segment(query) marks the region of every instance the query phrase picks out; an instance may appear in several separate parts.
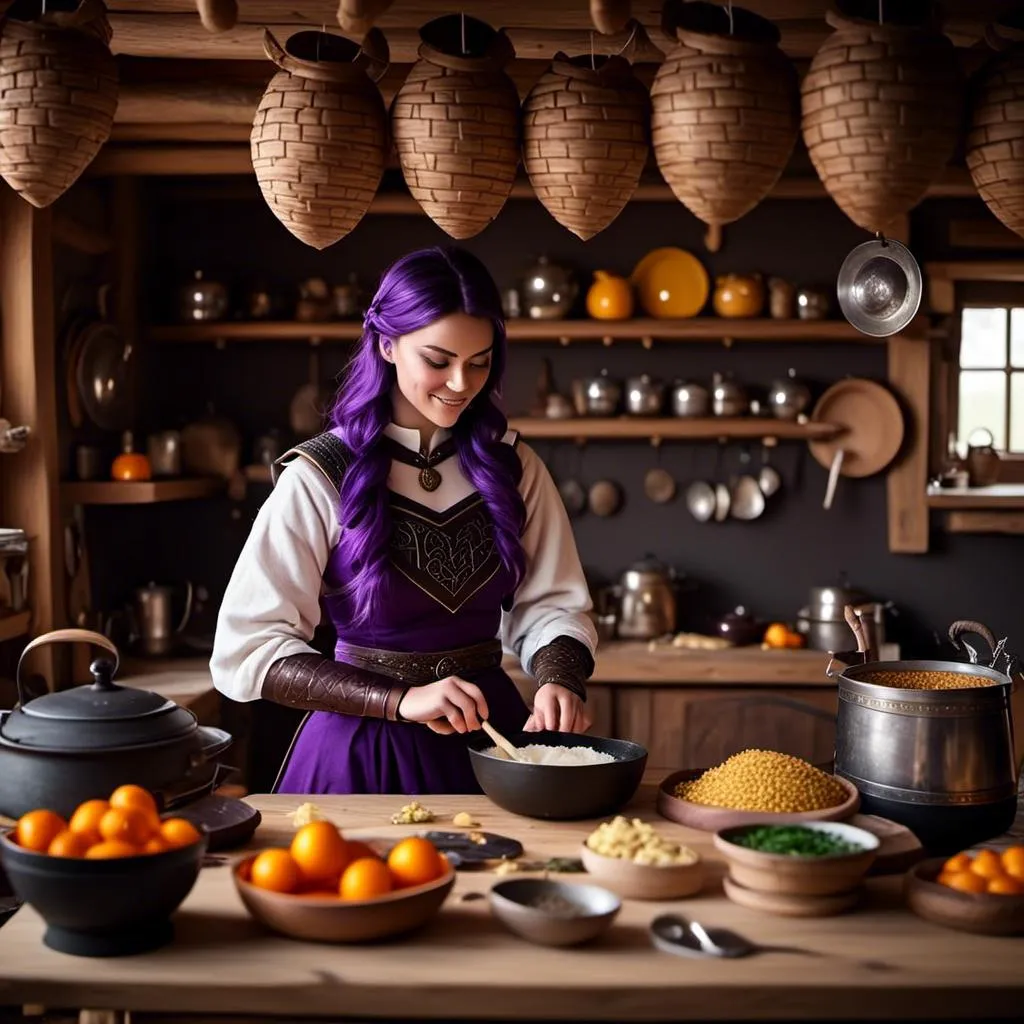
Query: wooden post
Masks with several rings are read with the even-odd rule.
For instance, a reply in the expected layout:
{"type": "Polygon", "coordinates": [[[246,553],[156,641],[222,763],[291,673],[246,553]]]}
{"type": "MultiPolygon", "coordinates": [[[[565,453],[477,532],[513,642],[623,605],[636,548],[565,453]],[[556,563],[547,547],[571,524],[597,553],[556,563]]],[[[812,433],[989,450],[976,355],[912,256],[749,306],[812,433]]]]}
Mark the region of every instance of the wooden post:
{"type": "MultiPolygon", "coordinates": [[[[5,187],[0,194],[0,379],[3,415],[12,422],[31,426],[33,436],[21,453],[0,456],[0,521],[6,526],[25,528],[30,538],[30,573],[28,594],[32,617],[31,633],[42,633],[64,625],[64,590],[59,493],[52,248],[50,211],[36,209],[5,187]]],[[[49,645],[38,653],[32,665],[53,686],[60,686],[59,667],[67,662],[49,645]]]]}
{"type": "Polygon", "coordinates": [[[931,350],[929,341],[897,335],[888,341],[888,380],[900,399],[906,418],[906,442],[902,458],[890,471],[887,478],[888,529],[889,551],[896,553],[927,553],[929,545],[929,516],[926,492],[927,488],[931,350]]]}

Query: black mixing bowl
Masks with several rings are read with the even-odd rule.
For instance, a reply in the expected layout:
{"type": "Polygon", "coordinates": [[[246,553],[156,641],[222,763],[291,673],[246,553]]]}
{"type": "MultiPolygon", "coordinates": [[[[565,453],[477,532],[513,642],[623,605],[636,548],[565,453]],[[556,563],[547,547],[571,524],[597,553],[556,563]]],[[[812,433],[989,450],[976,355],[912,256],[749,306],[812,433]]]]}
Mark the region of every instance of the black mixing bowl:
{"type": "Polygon", "coordinates": [[[16,896],[33,907],[47,924],[44,943],[57,951],[84,956],[119,956],[149,951],[169,942],[174,935],[170,916],[190,892],[199,873],[207,843],[205,836],[198,842],[162,853],[120,858],[94,860],[53,856],[24,849],[5,834],[0,835],[0,860],[16,896]]]}
{"type": "Polygon", "coordinates": [[[565,820],[601,817],[618,811],[633,797],[641,781],[647,760],[647,749],[630,741],[548,731],[509,734],[507,738],[516,748],[534,744],[549,746],[586,747],[615,756],[615,762],[586,765],[551,765],[516,762],[481,752],[494,747],[493,741],[484,733],[474,734],[468,741],[471,763],[478,782],[486,795],[503,809],[531,818],[565,820]]]}

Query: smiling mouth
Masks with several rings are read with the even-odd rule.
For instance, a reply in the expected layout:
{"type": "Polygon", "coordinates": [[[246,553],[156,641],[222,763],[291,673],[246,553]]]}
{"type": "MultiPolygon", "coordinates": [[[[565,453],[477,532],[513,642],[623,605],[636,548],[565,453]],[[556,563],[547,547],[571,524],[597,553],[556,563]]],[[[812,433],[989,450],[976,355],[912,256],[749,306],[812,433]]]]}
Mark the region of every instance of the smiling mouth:
{"type": "Polygon", "coordinates": [[[433,395],[431,396],[444,405],[449,407],[456,408],[461,406],[465,403],[466,399],[447,399],[437,395],[433,395]]]}

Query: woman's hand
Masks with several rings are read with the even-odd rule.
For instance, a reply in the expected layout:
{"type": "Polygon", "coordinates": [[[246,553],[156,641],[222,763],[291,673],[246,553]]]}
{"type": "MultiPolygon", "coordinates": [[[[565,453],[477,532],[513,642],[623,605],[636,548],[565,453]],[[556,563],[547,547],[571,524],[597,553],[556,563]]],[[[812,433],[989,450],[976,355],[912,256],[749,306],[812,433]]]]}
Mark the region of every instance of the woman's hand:
{"type": "Polygon", "coordinates": [[[481,720],[488,717],[487,703],[479,687],[456,676],[451,676],[426,685],[411,687],[399,703],[398,713],[405,720],[424,724],[433,731],[440,734],[463,733],[481,729],[481,720]]]}
{"type": "Polygon", "coordinates": [[[533,710],[524,727],[525,732],[546,730],[575,733],[585,732],[592,724],[592,720],[587,713],[585,704],[580,698],[563,686],[553,683],[548,683],[540,687],[534,695],[533,710]]]}

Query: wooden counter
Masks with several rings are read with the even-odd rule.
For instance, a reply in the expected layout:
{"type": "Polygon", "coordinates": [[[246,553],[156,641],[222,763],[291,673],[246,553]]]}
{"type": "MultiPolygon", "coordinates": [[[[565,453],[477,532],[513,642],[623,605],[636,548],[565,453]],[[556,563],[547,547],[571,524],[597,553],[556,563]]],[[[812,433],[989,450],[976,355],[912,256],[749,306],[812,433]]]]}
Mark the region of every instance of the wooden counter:
{"type": "MultiPolygon", "coordinates": [[[[31,908],[23,908],[0,931],[0,1004],[147,1011],[175,1014],[238,1014],[272,1016],[366,1016],[403,1019],[656,1020],[863,1018],[914,1019],[1019,1017],[1024,1002],[1024,972],[1019,968],[1023,939],[981,937],[942,929],[920,920],[902,906],[900,877],[870,879],[864,908],[847,916],[812,920],[784,919],[740,908],[723,897],[710,836],[663,821],[653,811],[653,791],[642,789],[630,811],[657,823],[659,829],[696,847],[708,860],[716,880],[698,897],[669,903],[626,901],[614,927],[592,945],[563,950],[536,947],[517,938],[491,917],[486,900],[463,901],[466,893],[486,893],[496,877],[489,872],[463,872],[439,916],[420,932],[387,944],[345,947],[302,943],[265,932],[247,915],[235,892],[226,866],[206,867],[176,917],[176,943],[150,954],[119,959],[95,960],[57,954],[42,945],[43,923],[31,908]],[[710,924],[731,927],[756,940],[817,950],[822,956],[767,954],[734,961],[692,960],[655,951],[645,930],[653,917],[670,908],[710,924]]],[[[480,796],[423,797],[442,823],[459,810],[469,811],[484,829],[521,838],[527,858],[574,854],[591,824],[539,822],[506,814],[480,796]]],[[[403,797],[315,797],[322,810],[349,834],[396,836],[410,833],[409,827],[386,824],[403,797]]],[[[258,796],[250,799],[265,814],[258,845],[286,844],[294,830],[287,816],[303,799],[295,796],[258,796]]]]}

